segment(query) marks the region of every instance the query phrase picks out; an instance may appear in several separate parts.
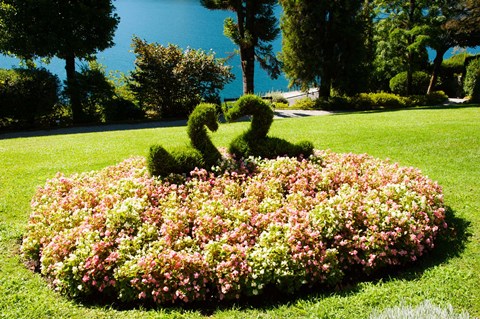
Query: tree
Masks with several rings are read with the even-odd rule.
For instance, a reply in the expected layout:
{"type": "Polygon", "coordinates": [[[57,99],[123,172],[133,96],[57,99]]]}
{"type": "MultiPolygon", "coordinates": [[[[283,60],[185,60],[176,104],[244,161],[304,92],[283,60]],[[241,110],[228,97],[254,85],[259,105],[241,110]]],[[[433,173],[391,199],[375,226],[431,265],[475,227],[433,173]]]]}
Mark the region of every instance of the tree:
{"type": "Polygon", "coordinates": [[[407,94],[410,95],[412,91],[413,75],[419,60],[426,52],[427,31],[429,22],[425,13],[433,2],[425,0],[376,0],[375,2],[377,9],[377,16],[381,18],[377,24],[378,30],[383,30],[388,36],[385,40],[385,35],[381,36],[384,42],[386,40],[390,42],[389,46],[393,54],[401,58],[400,62],[407,73],[407,94]]]}
{"type": "Polygon", "coordinates": [[[118,17],[114,12],[113,0],[17,0],[1,0],[0,5],[0,51],[7,54],[14,55],[23,59],[28,60],[40,57],[46,58],[57,57],[65,60],[68,87],[73,116],[73,120],[77,122],[82,120],[82,110],[76,87],[75,70],[75,58],[86,59],[113,45],[113,36],[119,21],[118,17]]]}
{"type": "Polygon", "coordinates": [[[224,34],[232,40],[239,48],[241,62],[243,81],[243,94],[254,93],[255,60],[259,62],[261,67],[267,71],[272,78],[277,78],[280,73],[280,65],[273,52],[273,48],[270,43],[278,37],[280,30],[273,10],[277,2],[276,0],[200,0],[201,4],[208,9],[221,10],[228,10],[236,13],[236,21],[232,18],[226,18],[224,25],[224,34]]]}
{"type": "Polygon", "coordinates": [[[428,15],[430,19],[428,34],[429,38],[427,43],[436,53],[433,63],[432,73],[429,87],[426,94],[430,94],[436,84],[438,76],[443,60],[445,54],[450,48],[458,46],[463,47],[474,47],[480,45],[480,0],[438,0],[430,7],[428,15]]]}
{"type": "Polygon", "coordinates": [[[359,71],[364,64],[367,56],[365,48],[368,40],[367,27],[371,17],[368,13],[370,2],[362,0],[350,0],[330,1],[326,0],[308,1],[280,0],[284,13],[281,24],[283,35],[283,46],[280,58],[284,65],[284,70],[290,81],[290,86],[297,85],[304,91],[313,85],[320,87],[320,95],[325,98],[330,97],[332,87],[341,91],[353,91],[348,87],[358,80],[359,71]]]}
{"type": "Polygon", "coordinates": [[[207,53],[201,50],[188,49],[184,51],[175,45],[163,46],[156,43],[149,43],[138,38],[133,38],[133,46],[136,57],[135,63],[136,67],[131,76],[130,87],[144,109],[154,110],[166,117],[188,116],[200,102],[206,102],[219,103],[219,91],[234,78],[230,67],[225,65],[225,60],[216,58],[212,52],[207,53]]]}

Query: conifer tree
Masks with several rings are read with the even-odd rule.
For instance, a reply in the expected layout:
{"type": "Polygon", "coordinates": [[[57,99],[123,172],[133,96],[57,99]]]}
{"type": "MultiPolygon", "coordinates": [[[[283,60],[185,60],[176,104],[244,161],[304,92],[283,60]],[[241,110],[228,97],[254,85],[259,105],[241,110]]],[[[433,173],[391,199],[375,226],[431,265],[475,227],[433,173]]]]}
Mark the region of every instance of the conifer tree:
{"type": "Polygon", "coordinates": [[[273,48],[271,44],[278,36],[280,32],[277,20],[274,13],[274,8],[277,3],[277,0],[200,0],[202,5],[208,9],[219,10],[228,10],[236,13],[236,20],[230,17],[225,20],[224,27],[224,34],[234,42],[239,48],[243,79],[243,94],[254,93],[255,60],[259,62],[261,67],[267,71],[272,78],[277,78],[280,73],[280,65],[273,52],[273,48]]]}
{"type": "Polygon", "coordinates": [[[360,74],[359,70],[364,66],[366,56],[365,51],[368,34],[365,29],[367,25],[365,18],[365,5],[369,5],[369,1],[361,0],[342,0],[338,1],[320,0],[299,1],[291,0],[280,0],[284,13],[281,24],[283,35],[283,46],[280,58],[284,66],[284,70],[290,81],[291,86],[295,85],[305,90],[312,86],[320,87],[320,95],[324,98],[330,97],[332,87],[346,93],[351,93],[356,89],[351,85],[355,82],[363,82],[358,78],[360,74]]]}

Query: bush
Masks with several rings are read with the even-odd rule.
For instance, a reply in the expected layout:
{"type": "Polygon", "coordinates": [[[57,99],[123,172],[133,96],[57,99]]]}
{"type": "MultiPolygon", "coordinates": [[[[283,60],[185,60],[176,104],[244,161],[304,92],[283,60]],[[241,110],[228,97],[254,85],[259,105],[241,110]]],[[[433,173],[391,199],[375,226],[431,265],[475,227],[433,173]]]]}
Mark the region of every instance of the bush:
{"type": "Polygon", "coordinates": [[[407,97],[404,98],[408,106],[430,106],[439,105],[444,103],[448,100],[448,96],[442,91],[436,91],[426,95],[414,95],[407,97]]]}
{"type": "Polygon", "coordinates": [[[468,65],[466,70],[466,74],[464,84],[464,90],[466,94],[470,99],[470,101],[476,103],[480,102],[480,57],[471,61],[468,65]]]}
{"type": "Polygon", "coordinates": [[[23,256],[39,269],[56,290],[73,297],[104,297],[129,302],[140,301],[163,303],[231,299],[260,294],[269,286],[291,293],[312,285],[336,285],[353,273],[357,277],[413,262],[433,248],[437,238],[446,226],[441,188],[415,169],[403,167],[364,155],[319,152],[308,160],[281,158],[273,160],[247,159],[225,161],[219,169],[212,172],[196,170],[176,184],[148,176],[143,158],[134,158],[104,170],[70,176],[58,175],[37,191],[32,201],[32,212],[22,245],[23,256]]]}
{"type": "Polygon", "coordinates": [[[404,97],[390,93],[362,93],[352,97],[334,97],[328,100],[318,99],[316,102],[317,108],[328,110],[367,110],[390,109],[409,107],[438,105],[444,103],[449,97],[442,91],[437,91],[427,95],[415,95],[404,97]]]}
{"type": "Polygon", "coordinates": [[[437,87],[439,89],[445,92],[448,96],[455,97],[464,97],[465,95],[463,88],[463,80],[462,78],[465,74],[466,69],[465,66],[467,61],[472,58],[471,54],[463,52],[463,53],[454,54],[450,58],[446,59],[442,62],[442,67],[439,75],[442,81],[437,87]]]}
{"type": "Polygon", "coordinates": [[[105,102],[103,106],[103,110],[104,116],[106,122],[125,121],[140,120],[145,118],[145,112],[138,107],[134,102],[125,99],[121,97],[115,97],[110,100],[105,102]]]}
{"type": "Polygon", "coordinates": [[[285,98],[282,92],[278,92],[274,91],[276,92],[271,92],[265,95],[265,97],[271,97],[271,102],[275,104],[289,104],[288,100],[285,98]]]}
{"type": "MultiPolygon", "coordinates": [[[[82,66],[81,71],[76,74],[77,87],[82,109],[82,122],[101,122],[120,121],[141,119],[145,117],[144,113],[135,103],[121,95],[117,94],[117,88],[114,81],[108,78],[106,74],[105,67],[95,61],[91,61],[87,66],[82,66]]],[[[67,85],[66,92],[71,89],[67,85]]]]}
{"type": "Polygon", "coordinates": [[[231,67],[225,65],[225,61],[216,58],[213,52],[207,53],[201,50],[188,49],[184,51],[173,45],[166,47],[155,43],[149,44],[137,38],[133,38],[133,44],[136,57],[135,64],[136,68],[132,73],[130,87],[141,105],[147,110],[155,110],[163,117],[187,117],[199,103],[204,102],[219,103],[219,92],[228,83],[232,81],[234,77],[231,71],[231,67]]]}
{"type": "Polygon", "coordinates": [[[375,109],[386,108],[386,109],[407,107],[407,105],[404,99],[398,95],[394,94],[381,92],[382,93],[362,93],[355,97],[352,101],[357,108],[364,109],[375,109]]]}
{"type": "Polygon", "coordinates": [[[8,126],[18,128],[28,128],[41,125],[47,125],[52,121],[56,121],[53,117],[59,97],[59,87],[60,85],[58,77],[44,69],[12,69],[10,70],[0,69],[0,119],[3,118],[4,122],[8,122],[8,126]]]}
{"type": "Polygon", "coordinates": [[[287,110],[292,109],[292,108],[289,103],[273,102],[273,105],[274,109],[281,110],[287,110]]]}
{"type": "Polygon", "coordinates": [[[312,110],[316,109],[316,105],[315,101],[311,98],[308,97],[304,97],[295,101],[291,107],[292,109],[305,110],[312,110]]]}
{"type": "MultiPolygon", "coordinates": [[[[412,91],[411,94],[416,95],[421,95],[426,93],[430,82],[430,75],[425,72],[418,71],[413,73],[412,91]]],[[[398,94],[403,96],[407,95],[407,72],[403,72],[398,74],[390,80],[390,88],[393,93],[398,94]]]]}

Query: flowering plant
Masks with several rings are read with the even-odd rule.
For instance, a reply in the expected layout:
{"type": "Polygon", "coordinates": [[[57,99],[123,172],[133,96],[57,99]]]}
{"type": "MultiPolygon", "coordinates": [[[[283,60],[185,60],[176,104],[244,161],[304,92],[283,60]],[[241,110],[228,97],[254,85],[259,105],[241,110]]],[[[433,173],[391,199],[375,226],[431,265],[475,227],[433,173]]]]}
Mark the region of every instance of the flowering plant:
{"type": "Polygon", "coordinates": [[[136,157],[100,171],[66,176],[59,174],[38,190],[32,201],[32,212],[22,246],[23,256],[38,268],[57,290],[70,296],[81,297],[99,293],[126,301],[144,300],[159,303],[216,299],[231,299],[260,294],[267,285],[292,293],[304,286],[339,283],[348,271],[359,270],[369,274],[389,265],[402,265],[413,261],[434,247],[435,239],[446,226],[442,190],[437,184],[421,174],[419,170],[376,159],[367,155],[339,154],[328,151],[317,151],[309,159],[299,159],[282,157],[272,160],[252,158],[238,160],[228,159],[211,171],[196,169],[187,177],[160,179],[149,176],[144,158],[136,157]]]}

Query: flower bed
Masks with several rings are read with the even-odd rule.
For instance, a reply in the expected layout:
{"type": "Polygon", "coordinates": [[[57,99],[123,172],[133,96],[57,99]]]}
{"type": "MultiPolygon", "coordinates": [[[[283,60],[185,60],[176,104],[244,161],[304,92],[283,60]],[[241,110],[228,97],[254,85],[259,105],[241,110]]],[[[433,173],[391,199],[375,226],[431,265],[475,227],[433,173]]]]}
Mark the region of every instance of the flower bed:
{"type": "Polygon", "coordinates": [[[100,171],[80,174],[67,177],[59,174],[38,190],[32,202],[32,212],[22,248],[25,258],[45,276],[57,290],[75,298],[101,294],[125,301],[145,300],[160,303],[214,299],[231,299],[260,294],[268,286],[274,286],[283,291],[293,292],[304,286],[319,284],[335,284],[343,280],[345,272],[360,270],[369,274],[389,265],[402,265],[414,261],[432,247],[437,236],[446,227],[441,188],[415,169],[403,167],[365,155],[339,154],[327,151],[318,151],[307,160],[284,158],[273,160],[250,159],[242,161],[228,160],[213,172],[195,169],[188,178],[162,180],[148,175],[144,158],[136,157],[100,171]]]}

